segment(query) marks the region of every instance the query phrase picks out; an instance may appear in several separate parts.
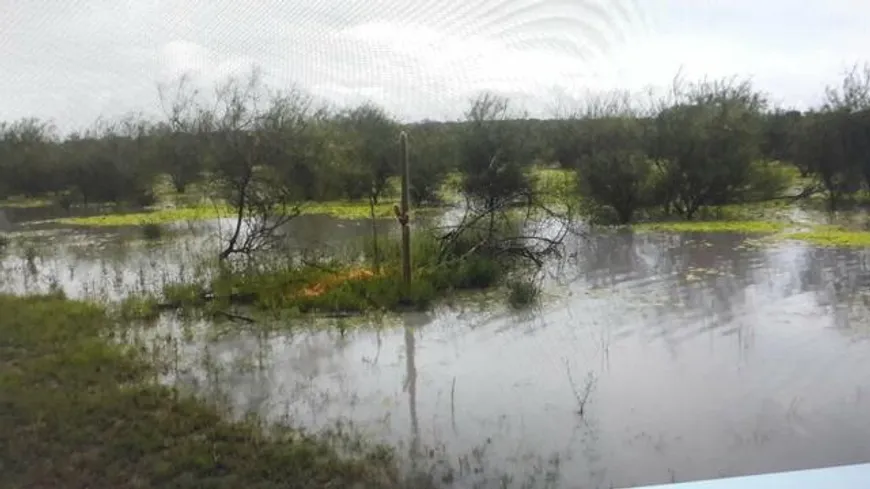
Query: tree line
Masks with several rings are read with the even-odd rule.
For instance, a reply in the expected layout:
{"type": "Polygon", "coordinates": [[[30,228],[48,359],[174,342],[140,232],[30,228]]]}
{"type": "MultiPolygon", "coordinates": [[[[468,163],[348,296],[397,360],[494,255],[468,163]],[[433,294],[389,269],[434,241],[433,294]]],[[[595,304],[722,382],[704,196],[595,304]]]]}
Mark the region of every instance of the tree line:
{"type": "Polygon", "coordinates": [[[277,91],[267,88],[256,70],[245,79],[231,79],[203,95],[184,78],[158,91],[165,115],[156,121],[137,114],[96,122],[86,129],[61,138],[50,122],[31,118],[0,124],[0,197],[55,195],[65,205],[108,203],[153,204],[156,179],[167,176],[174,190],[183,194],[195,186],[247,213],[262,207],[341,199],[379,202],[390,191],[389,180],[398,174],[397,134],[403,129],[409,134],[412,165],[411,197],[415,205],[438,203],[440,186],[451,173],[459,173],[461,190],[471,204],[486,208],[525,194],[531,187],[531,167],[550,163],[575,172],[580,195],[601,215],[622,223],[631,222],[641,213],[695,217],[703,207],[777,198],[789,183],[782,173],[784,163],[815,179],[832,209],[870,185],[870,67],[848,71],[839,86],[826,89],[823,105],[806,111],[778,109],[747,80],[727,79],[675,84],[667,94],[644,102],[626,93],[614,93],[591,101],[568,117],[545,120],[530,119],[504,98],[487,92],[470,102],[463,121],[402,124],[372,103],[344,109],[321,104],[301,90],[277,91]]]}

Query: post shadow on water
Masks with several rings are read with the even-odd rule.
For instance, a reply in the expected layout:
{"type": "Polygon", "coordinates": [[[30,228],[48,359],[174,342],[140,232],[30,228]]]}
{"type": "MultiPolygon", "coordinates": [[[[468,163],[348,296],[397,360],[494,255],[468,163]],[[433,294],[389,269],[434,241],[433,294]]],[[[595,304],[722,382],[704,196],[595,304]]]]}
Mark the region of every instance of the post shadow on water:
{"type": "Polygon", "coordinates": [[[404,389],[408,396],[411,440],[409,446],[409,458],[411,462],[412,469],[415,473],[419,470],[420,448],[420,438],[419,421],[417,413],[417,379],[416,356],[416,337],[417,329],[424,326],[430,319],[425,314],[406,314],[404,318],[404,330],[406,373],[404,389]]]}

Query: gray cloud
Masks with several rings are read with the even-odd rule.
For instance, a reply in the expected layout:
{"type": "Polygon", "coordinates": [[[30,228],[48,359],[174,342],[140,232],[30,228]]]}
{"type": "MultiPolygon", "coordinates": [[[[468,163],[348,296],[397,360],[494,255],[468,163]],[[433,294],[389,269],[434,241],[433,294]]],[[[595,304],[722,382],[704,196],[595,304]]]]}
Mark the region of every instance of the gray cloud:
{"type": "Polygon", "coordinates": [[[786,0],[713,2],[682,0],[478,0],[345,0],[240,2],[225,0],[0,0],[0,120],[33,115],[55,120],[62,128],[84,126],[100,115],[114,115],[138,109],[154,113],[158,110],[156,85],[189,71],[204,85],[248,70],[251,64],[261,65],[271,86],[280,87],[294,84],[342,104],[371,99],[402,118],[457,118],[473,92],[489,88],[509,93],[535,115],[551,109],[556,94],[667,83],[681,65],[690,74],[751,74],[762,89],[777,93],[784,104],[814,104],[824,84],[834,82],[845,65],[861,59],[861,49],[870,39],[863,28],[870,13],[870,4],[833,0],[800,5],[786,0]]]}

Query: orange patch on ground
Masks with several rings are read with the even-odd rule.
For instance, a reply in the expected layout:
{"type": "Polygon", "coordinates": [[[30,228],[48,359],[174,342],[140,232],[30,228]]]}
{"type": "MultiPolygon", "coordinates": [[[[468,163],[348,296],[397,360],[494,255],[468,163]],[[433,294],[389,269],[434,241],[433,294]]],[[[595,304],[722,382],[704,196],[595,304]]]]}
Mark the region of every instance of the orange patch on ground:
{"type": "Polygon", "coordinates": [[[307,297],[316,297],[322,295],[332,288],[347,280],[361,280],[371,278],[375,275],[370,269],[354,269],[339,273],[326,277],[318,282],[310,285],[301,290],[300,295],[307,297]]]}

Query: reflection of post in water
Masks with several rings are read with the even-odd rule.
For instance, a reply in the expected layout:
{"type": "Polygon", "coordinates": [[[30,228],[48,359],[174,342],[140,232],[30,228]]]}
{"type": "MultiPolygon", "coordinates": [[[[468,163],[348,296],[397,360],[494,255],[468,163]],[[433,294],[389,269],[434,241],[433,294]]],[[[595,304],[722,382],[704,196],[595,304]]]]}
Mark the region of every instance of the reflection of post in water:
{"type": "Polygon", "coordinates": [[[417,412],[417,375],[415,359],[415,327],[406,320],[405,329],[406,363],[406,378],[405,385],[408,393],[409,401],[409,412],[411,423],[411,433],[410,458],[416,469],[416,463],[419,452],[420,439],[419,434],[419,426],[417,412]]]}

